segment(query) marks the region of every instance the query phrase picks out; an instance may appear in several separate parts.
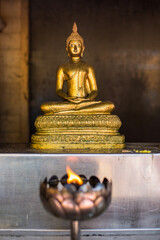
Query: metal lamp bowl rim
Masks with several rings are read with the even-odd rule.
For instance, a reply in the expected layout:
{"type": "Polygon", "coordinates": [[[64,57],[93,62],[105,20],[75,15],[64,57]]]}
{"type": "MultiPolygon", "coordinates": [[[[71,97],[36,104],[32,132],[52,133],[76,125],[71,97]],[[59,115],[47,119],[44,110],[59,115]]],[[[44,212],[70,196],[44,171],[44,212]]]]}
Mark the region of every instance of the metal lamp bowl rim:
{"type": "MultiPolygon", "coordinates": [[[[107,187],[102,183],[101,182],[102,188],[99,190],[95,190],[97,189],[92,187],[92,189],[86,192],[78,192],[78,191],[73,193],[69,192],[64,186],[61,190],[56,189],[58,188],[47,187],[47,182],[41,182],[40,187],[40,195],[42,203],[46,210],[57,217],[70,220],[80,220],[80,221],[94,218],[101,214],[109,205],[111,201],[112,186],[112,182],[111,181],[109,181],[107,187]],[[97,198],[99,197],[103,198],[101,202],[96,206],[95,205],[93,210],[92,207],[87,213],[79,214],[70,214],[62,215],[60,210],[59,214],[58,211],[55,207],[53,203],[53,201],[57,201],[56,197],[59,196],[59,198],[64,198],[62,197],[66,194],[70,195],[70,200],[73,201],[79,196],[83,196],[84,200],[86,195],[91,194],[93,194],[97,194],[97,198]]],[[[66,210],[63,205],[63,208],[66,213],[67,211],[67,207],[66,205],[66,210]]],[[[75,206],[78,205],[75,201],[74,203],[75,206]]],[[[61,205],[60,201],[57,205],[61,205]]]]}

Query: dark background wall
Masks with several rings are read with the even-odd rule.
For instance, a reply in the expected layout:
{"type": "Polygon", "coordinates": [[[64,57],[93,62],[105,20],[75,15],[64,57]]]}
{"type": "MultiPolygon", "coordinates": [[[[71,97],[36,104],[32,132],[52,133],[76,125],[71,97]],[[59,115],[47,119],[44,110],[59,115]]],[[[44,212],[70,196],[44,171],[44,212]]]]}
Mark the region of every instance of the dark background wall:
{"type": "Polygon", "coordinates": [[[160,42],[160,0],[149,0],[151,1],[143,0],[114,1],[106,0],[31,0],[30,3],[30,118],[31,132],[34,132],[33,124],[37,115],[41,114],[40,109],[40,105],[46,101],[60,101],[55,92],[56,76],[56,69],[62,63],[68,60],[65,48],[65,40],[71,32],[73,21],[77,22],[79,32],[85,40],[85,50],[84,59],[94,67],[95,69],[99,93],[97,100],[110,100],[114,102],[116,106],[115,114],[118,114],[123,123],[120,132],[126,135],[126,141],[131,142],[160,142],[160,42]]]}

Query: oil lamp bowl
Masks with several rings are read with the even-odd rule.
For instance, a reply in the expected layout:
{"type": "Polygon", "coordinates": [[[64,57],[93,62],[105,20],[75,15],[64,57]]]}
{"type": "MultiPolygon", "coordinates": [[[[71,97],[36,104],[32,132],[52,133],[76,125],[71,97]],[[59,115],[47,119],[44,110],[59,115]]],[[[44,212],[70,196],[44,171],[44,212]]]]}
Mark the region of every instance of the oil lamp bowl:
{"type": "MultiPolygon", "coordinates": [[[[63,184],[63,187],[60,182],[54,186],[49,186],[47,179],[43,180],[45,181],[40,184],[40,194],[41,200],[46,210],[57,217],[73,221],[80,221],[90,219],[95,217],[101,214],[109,205],[111,201],[112,184],[105,177],[102,184],[100,181],[96,182],[96,185],[89,180],[84,183],[83,185],[79,186],[72,184],[63,184]]],[[[92,176],[90,179],[94,178],[99,179],[96,177],[92,176]]],[[[53,178],[57,179],[56,177],[53,178]]]]}

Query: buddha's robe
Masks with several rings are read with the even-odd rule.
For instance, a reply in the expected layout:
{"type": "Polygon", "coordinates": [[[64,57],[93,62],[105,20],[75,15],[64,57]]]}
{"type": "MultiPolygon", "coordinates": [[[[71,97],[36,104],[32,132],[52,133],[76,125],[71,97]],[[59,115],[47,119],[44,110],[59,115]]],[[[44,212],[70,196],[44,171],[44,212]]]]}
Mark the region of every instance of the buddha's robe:
{"type": "Polygon", "coordinates": [[[111,102],[94,101],[95,97],[96,97],[98,92],[97,87],[96,80],[93,68],[85,62],[81,61],[77,63],[70,63],[66,64],[59,67],[57,73],[57,77],[56,90],[57,94],[65,100],[64,102],[49,102],[42,104],[41,109],[46,115],[59,114],[63,113],[69,114],[67,113],[76,114],[78,113],[83,114],[95,114],[97,113],[110,114],[114,108],[114,104],[111,102]],[[63,92],[65,81],[67,86],[67,91],[63,92]]]}

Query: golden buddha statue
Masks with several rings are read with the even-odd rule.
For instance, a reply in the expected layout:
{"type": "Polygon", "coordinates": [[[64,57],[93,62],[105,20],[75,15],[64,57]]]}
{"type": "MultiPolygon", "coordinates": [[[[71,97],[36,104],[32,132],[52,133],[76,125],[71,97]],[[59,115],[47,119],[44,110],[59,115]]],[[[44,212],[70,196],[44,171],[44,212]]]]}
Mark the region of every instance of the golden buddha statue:
{"type": "Polygon", "coordinates": [[[98,92],[94,70],[90,65],[81,60],[85,48],[83,38],[79,35],[77,31],[77,26],[75,22],[73,25],[73,31],[71,35],[67,38],[66,43],[66,49],[71,60],[69,63],[62,65],[58,68],[57,74],[57,78],[56,91],[57,95],[64,99],[65,101],[61,103],[57,102],[49,102],[42,105],[41,108],[45,115],[58,114],[68,114],[68,113],[72,114],[76,113],[85,114],[95,114],[97,113],[110,114],[114,108],[114,104],[112,102],[108,102],[94,101],[96,97],[98,92]],[[67,94],[63,90],[64,80],[67,84],[67,94]]]}
{"type": "Polygon", "coordinates": [[[107,148],[124,148],[124,136],[122,136],[117,132],[121,125],[120,119],[115,115],[109,115],[115,108],[114,103],[107,101],[108,102],[95,101],[98,91],[94,70],[91,66],[82,60],[83,54],[85,48],[83,38],[78,34],[76,22],[73,25],[73,31],[66,41],[66,49],[71,62],[61,65],[58,69],[57,74],[56,91],[57,95],[63,98],[64,102],[48,102],[41,105],[41,109],[44,114],[36,119],[35,126],[37,130],[36,134],[32,136],[32,142],[31,146],[34,148],[43,149],[81,149],[88,148],[92,149],[107,148]],[[63,91],[65,80],[67,85],[67,91],[63,91]]]}

